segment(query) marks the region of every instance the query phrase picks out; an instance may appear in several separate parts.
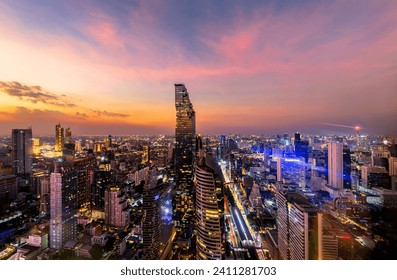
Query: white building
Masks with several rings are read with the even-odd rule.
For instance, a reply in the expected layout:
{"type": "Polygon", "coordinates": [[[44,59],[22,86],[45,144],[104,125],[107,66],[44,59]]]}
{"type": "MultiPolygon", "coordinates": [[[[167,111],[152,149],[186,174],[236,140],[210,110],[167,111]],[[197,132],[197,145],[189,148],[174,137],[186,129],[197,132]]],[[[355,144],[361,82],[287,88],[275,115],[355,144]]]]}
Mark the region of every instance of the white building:
{"type": "Polygon", "coordinates": [[[328,184],[333,187],[337,189],[343,189],[343,143],[339,143],[333,142],[332,143],[328,143],[328,184]]]}

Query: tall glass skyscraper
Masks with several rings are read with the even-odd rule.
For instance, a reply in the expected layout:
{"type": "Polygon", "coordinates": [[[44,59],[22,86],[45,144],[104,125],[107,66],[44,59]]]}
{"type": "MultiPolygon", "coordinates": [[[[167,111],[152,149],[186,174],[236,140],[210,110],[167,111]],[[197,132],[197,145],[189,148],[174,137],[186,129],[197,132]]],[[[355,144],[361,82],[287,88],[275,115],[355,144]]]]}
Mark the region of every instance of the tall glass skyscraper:
{"type": "Polygon", "coordinates": [[[193,175],[193,164],[195,152],[195,136],[196,132],[195,125],[195,112],[192,104],[190,101],[188,92],[184,84],[175,84],[176,127],[175,165],[176,190],[173,205],[175,225],[178,233],[185,237],[189,238],[192,232],[192,227],[194,215],[194,208],[193,175]]]}

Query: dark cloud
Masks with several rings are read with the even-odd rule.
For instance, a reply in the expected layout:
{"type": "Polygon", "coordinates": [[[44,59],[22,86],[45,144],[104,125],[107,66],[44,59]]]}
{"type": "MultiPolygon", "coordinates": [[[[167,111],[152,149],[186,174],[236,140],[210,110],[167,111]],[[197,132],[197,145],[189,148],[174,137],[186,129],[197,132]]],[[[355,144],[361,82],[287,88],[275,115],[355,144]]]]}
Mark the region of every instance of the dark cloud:
{"type": "Polygon", "coordinates": [[[83,118],[88,118],[89,116],[85,113],[76,112],[76,114],[75,112],[76,117],[83,118]]]}
{"type": "Polygon", "coordinates": [[[45,91],[39,86],[33,86],[25,85],[15,81],[9,82],[4,82],[0,81],[0,91],[10,96],[18,98],[20,100],[27,101],[33,103],[41,103],[59,106],[64,107],[75,107],[76,105],[72,103],[68,100],[67,96],[63,94],[59,95],[45,91]]]}
{"type": "Polygon", "coordinates": [[[111,112],[105,111],[107,110],[103,111],[95,110],[90,110],[98,116],[113,117],[122,117],[122,118],[130,116],[127,114],[123,114],[111,112]]]}

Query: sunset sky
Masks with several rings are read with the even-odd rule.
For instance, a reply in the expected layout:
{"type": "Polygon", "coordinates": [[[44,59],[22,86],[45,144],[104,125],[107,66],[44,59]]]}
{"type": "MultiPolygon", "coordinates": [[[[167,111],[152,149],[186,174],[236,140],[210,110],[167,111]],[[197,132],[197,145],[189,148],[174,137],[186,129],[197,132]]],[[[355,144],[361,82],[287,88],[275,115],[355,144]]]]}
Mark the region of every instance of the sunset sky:
{"type": "Polygon", "coordinates": [[[11,135],[11,129],[32,126],[34,135],[53,134],[56,122],[71,127],[74,134],[83,135],[100,134],[173,134],[175,125],[174,83],[186,83],[196,113],[197,131],[203,133],[261,133],[266,134],[299,131],[306,133],[353,133],[349,126],[361,125],[364,133],[397,134],[397,1],[183,1],[146,1],[0,0],[0,135],[11,135]]]}

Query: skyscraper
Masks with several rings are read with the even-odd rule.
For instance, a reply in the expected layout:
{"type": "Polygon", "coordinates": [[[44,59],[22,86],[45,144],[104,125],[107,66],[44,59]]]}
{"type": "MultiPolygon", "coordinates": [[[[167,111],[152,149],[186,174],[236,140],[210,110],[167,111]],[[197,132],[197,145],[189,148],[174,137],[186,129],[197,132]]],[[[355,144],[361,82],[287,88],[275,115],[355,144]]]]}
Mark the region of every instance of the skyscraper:
{"type": "Polygon", "coordinates": [[[32,132],[32,128],[26,129],[12,129],[12,162],[14,174],[27,174],[31,173],[32,167],[32,155],[33,151],[32,132]]]}
{"type": "Polygon", "coordinates": [[[197,229],[197,240],[196,247],[197,259],[206,260],[217,260],[225,258],[225,245],[224,212],[224,190],[223,186],[224,180],[218,165],[212,157],[201,152],[195,167],[196,195],[196,207],[197,229]]]}
{"type": "Polygon", "coordinates": [[[160,251],[160,229],[161,221],[160,212],[159,191],[157,187],[157,177],[155,169],[147,170],[145,182],[143,190],[143,211],[142,226],[143,248],[143,259],[152,260],[159,259],[160,251]]]}
{"type": "Polygon", "coordinates": [[[65,128],[61,127],[60,123],[56,125],[55,130],[55,145],[54,150],[57,152],[61,152],[63,148],[65,139],[64,138],[64,129],[65,128]]]}
{"type": "Polygon", "coordinates": [[[142,164],[143,163],[150,163],[151,160],[150,155],[150,150],[151,150],[149,145],[145,145],[143,148],[142,164]]]}
{"type": "Polygon", "coordinates": [[[106,190],[108,186],[112,185],[113,180],[112,179],[112,171],[110,170],[95,170],[94,173],[94,177],[92,187],[92,206],[91,204],[92,209],[100,210],[102,211],[104,210],[105,202],[104,197],[105,199],[105,190],[106,190]]]}
{"type": "Polygon", "coordinates": [[[78,188],[77,193],[78,207],[86,207],[90,206],[92,198],[92,188],[94,173],[94,169],[96,162],[95,157],[88,155],[84,157],[77,157],[72,159],[71,162],[73,166],[73,169],[77,172],[78,176],[78,188]]]}
{"type": "Polygon", "coordinates": [[[72,142],[72,132],[70,127],[68,127],[65,131],[65,143],[67,144],[71,144],[72,142]]]}
{"type": "Polygon", "coordinates": [[[191,227],[194,216],[193,187],[192,181],[193,177],[193,165],[195,150],[195,112],[192,104],[190,101],[188,92],[184,84],[175,84],[176,127],[175,165],[176,190],[173,204],[174,212],[174,218],[177,231],[179,233],[185,237],[189,237],[192,231],[191,227]]]}
{"type": "Polygon", "coordinates": [[[309,152],[309,142],[307,141],[301,140],[301,136],[300,133],[295,133],[295,139],[294,143],[295,149],[295,153],[296,157],[302,157],[304,158],[306,163],[308,162],[309,152]]]}
{"type": "Polygon", "coordinates": [[[328,184],[333,187],[337,189],[343,189],[343,145],[342,143],[332,142],[333,143],[328,143],[328,184]]]}
{"type": "Polygon", "coordinates": [[[55,249],[61,249],[66,241],[76,239],[77,237],[77,191],[78,179],[77,172],[73,170],[71,166],[65,164],[59,167],[55,166],[55,170],[50,176],[50,230],[49,234],[50,240],[50,248],[55,249]]]}
{"type": "Polygon", "coordinates": [[[346,146],[344,147],[343,148],[343,187],[346,189],[351,189],[351,153],[350,149],[346,146]]]}

